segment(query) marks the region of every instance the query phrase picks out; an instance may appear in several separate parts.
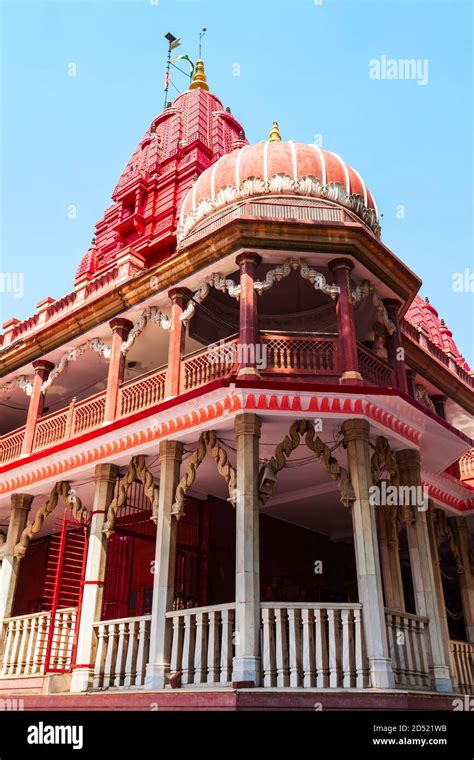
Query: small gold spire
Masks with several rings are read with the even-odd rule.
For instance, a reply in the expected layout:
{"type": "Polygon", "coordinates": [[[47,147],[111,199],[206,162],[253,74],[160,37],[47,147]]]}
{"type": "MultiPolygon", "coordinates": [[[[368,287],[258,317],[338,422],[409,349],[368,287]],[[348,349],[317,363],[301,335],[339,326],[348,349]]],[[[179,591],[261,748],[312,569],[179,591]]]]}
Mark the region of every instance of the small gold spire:
{"type": "Polygon", "coordinates": [[[207,79],[204,68],[204,64],[202,59],[197,59],[196,66],[189,89],[190,90],[198,89],[199,88],[204,90],[209,91],[209,88],[207,83],[207,79]]]}
{"type": "Polygon", "coordinates": [[[269,134],[269,142],[274,142],[281,141],[281,136],[278,123],[279,122],[275,121],[274,120],[272,128],[269,134]]]}

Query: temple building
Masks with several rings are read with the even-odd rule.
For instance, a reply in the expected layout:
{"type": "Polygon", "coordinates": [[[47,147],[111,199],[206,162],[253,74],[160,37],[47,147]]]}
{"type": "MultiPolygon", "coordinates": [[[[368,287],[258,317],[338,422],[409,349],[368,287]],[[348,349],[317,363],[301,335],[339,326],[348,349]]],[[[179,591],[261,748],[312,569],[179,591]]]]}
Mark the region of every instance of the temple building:
{"type": "Polygon", "coordinates": [[[422,282],[383,242],[376,200],[359,173],[338,155],[317,146],[283,139],[277,122],[262,126],[262,142],[249,144],[242,125],[210,90],[201,59],[190,85],[152,121],[125,168],[77,270],[73,289],[58,300],[45,296],[29,319],[7,321],[0,336],[0,622],[0,695],[23,697],[26,707],[115,709],[119,706],[150,709],[150,701],[166,708],[232,709],[285,706],[372,709],[450,709],[456,695],[474,694],[474,551],[469,518],[474,512],[473,375],[434,306],[418,295],[422,282]]]}

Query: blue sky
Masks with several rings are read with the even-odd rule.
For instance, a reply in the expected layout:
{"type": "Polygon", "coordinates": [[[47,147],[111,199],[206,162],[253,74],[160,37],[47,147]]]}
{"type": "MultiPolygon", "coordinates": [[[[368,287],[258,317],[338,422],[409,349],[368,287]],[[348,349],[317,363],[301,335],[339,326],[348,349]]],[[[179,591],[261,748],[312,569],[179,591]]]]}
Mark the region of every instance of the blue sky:
{"type": "MultiPolygon", "coordinates": [[[[37,301],[48,295],[58,297],[72,290],[75,270],[92,237],[94,224],[102,215],[122,169],[153,117],[162,110],[166,43],[163,36],[169,30],[183,40],[179,51],[196,57],[198,32],[204,24],[208,29],[203,48],[209,85],[243,124],[251,143],[266,138],[274,118],[279,121],[283,139],[311,142],[321,134],[323,147],[340,154],[359,171],[372,191],[382,213],[383,241],[423,279],[422,295],[427,295],[453,332],[462,353],[473,363],[473,293],[452,291],[453,272],[473,271],[472,3],[439,1],[269,0],[210,2],[170,0],[100,0],[29,2],[1,0],[1,183],[0,272],[24,272],[24,297],[0,292],[0,320],[33,314],[37,301]],[[376,80],[369,78],[369,61],[384,56],[395,59],[412,58],[428,61],[428,82],[422,86],[415,80],[376,80]],[[67,218],[70,204],[76,205],[77,219],[67,218]],[[76,64],[76,77],[68,76],[68,64],[76,64]],[[240,76],[234,76],[236,63],[240,65],[240,76]]],[[[176,85],[185,88],[184,78],[175,77],[176,85]]]]}

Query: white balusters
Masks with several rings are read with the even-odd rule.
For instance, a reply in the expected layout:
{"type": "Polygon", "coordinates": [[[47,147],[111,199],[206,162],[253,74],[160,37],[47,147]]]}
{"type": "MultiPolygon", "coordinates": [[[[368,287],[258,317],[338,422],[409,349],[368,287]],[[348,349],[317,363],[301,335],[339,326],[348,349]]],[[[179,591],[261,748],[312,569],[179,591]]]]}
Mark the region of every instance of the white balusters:
{"type": "Polygon", "coordinates": [[[262,620],[262,665],[263,687],[348,688],[367,686],[367,665],[361,621],[361,605],[287,604],[261,604],[262,620]]]}
{"type": "Polygon", "coordinates": [[[220,605],[218,606],[186,609],[167,613],[172,623],[172,633],[170,667],[170,674],[181,672],[181,685],[230,684],[232,669],[234,622],[234,605],[220,605]]]}
{"type": "Polygon", "coordinates": [[[319,688],[324,688],[329,686],[329,668],[328,664],[329,660],[328,653],[326,628],[327,612],[324,608],[317,607],[314,609],[315,627],[315,644],[316,666],[316,686],[319,688]]]}
{"type": "Polygon", "coordinates": [[[474,694],[474,643],[452,640],[450,643],[450,648],[452,667],[455,676],[456,688],[457,691],[464,694],[474,694]]]}
{"type": "Polygon", "coordinates": [[[289,646],[290,687],[300,687],[302,680],[302,637],[301,614],[301,610],[294,608],[288,608],[289,646]]]}
{"type": "Polygon", "coordinates": [[[151,616],[105,621],[94,624],[97,640],[93,685],[93,689],[122,688],[135,688],[143,686],[146,666],[148,659],[151,616]]]}
{"type": "Polygon", "coordinates": [[[391,655],[396,686],[415,688],[428,688],[432,685],[429,669],[431,656],[427,626],[429,621],[425,618],[396,610],[385,610],[389,649],[391,655]]]}
{"type": "Polygon", "coordinates": [[[262,643],[262,653],[263,687],[271,687],[276,685],[276,660],[275,647],[274,612],[270,607],[264,606],[262,609],[262,624],[263,628],[262,643]]]}
{"type": "Polygon", "coordinates": [[[207,683],[215,683],[219,682],[220,671],[219,670],[219,630],[220,616],[219,612],[214,610],[208,613],[209,628],[208,635],[207,662],[207,683]]]}
{"type": "Polygon", "coordinates": [[[11,677],[44,673],[44,668],[47,633],[49,628],[50,612],[41,612],[28,615],[5,619],[3,629],[3,651],[1,673],[3,677],[11,677]]]}
{"type": "Polygon", "coordinates": [[[340,609],[331,608],[327,610],[328,620],[329,670],[329,687],[339,687],[341,684],[341,653],[340,630],[340,609]]]}

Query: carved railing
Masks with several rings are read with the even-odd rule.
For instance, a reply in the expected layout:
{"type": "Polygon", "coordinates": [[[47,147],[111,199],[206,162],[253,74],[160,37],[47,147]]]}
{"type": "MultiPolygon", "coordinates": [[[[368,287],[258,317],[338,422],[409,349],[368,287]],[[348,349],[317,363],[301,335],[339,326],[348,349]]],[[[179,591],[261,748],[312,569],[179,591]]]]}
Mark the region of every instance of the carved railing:
{"type": "Polygon", "coordinates": [[[470,449],[459,461],[459,466],[461,479],[467,479],[474,478],[474,449],[470,449]]]}
{"type": "Polygon", "coordinates": [[[224,377],[231,373],[236,367],[238,359],[237,339],[233,338],[221,344],[215,345],[211,348],[208,347],[190,355],[183,360],[181,369],[182,391],[187,391],[205,384],[213,380],[224,377]]]}
{"type": "Polygon", "coordinates": [[[450,640],[450,649],[451,665],[454,676],[456,690],[464,694],[474,694],[474,643],[450,640]]]}
{"type": "Polygon", "coordinates": [[[57,610],[55,617],[54,634],[50,637],[51,612],[43,612],[8,618],[4,620],[3,631],[3,653],[1,671],[1,676],[6,677],[43,674],[49,648],[48,665],[48,670],[65,672],[71,669],[77,610],[73,608],[57,610]]]}
{"type": "Polygon", "coordinates": [[[65,440],[68,423],[68,419],[70,419],[70,410],[66,409],[61,411],[52,413],[42,418],[37,422],[33,447],[33,451],[37,451],[65,440]]]}
{"type": "Polygon", "coordinates": [[[123,417],[145,409],[163,400],[165,393],[165,389],[166,369],[158,371],[154,371],[143,376],[127,382],[120,388],[119,395],[119,415],[123,417]]]}
{"type": "Polygon", "coordinates": [[[375,354],[367,348],[359,344],[358,349],[359,370],[364,380],[371,386],[386,387],[390,387],[393,385],[392,378],[392,370],[389,364],[383,359],[375,354]]]}
{"type": "Polygon", "coordinates": [[[104,416],[106,392],[105,391],[78,402],[73,398],[68,408],[50,414],[37,421],[33,450],[36,451],[89,431],[100,426],[103,422],[104,416]]]}
{"type": "Polygon", "coordinates": [[[263,687],[365,688],[368,684],[368,669],[361,618],[362,606],[358,604],[325,604],[263,603],[261,607],[263,687]]]}
{"type": "Polygon", "coordinates": [[[235,604],[224,604],[215,606],[194,608],[170,612],[166,614],[172,628],[170,670],[171,675],[181,673],[181,685],[230,684],[232,675],[232,668],[235,604]]]}
{"type": "Polygon", "coordinates": [[[324,336],[290,336],[265,332],[262,336],[263,349],[262,362],[262,371],[277,373],[317,375],[339,375],[339,370],[337,358],[337,336],[330,335],[324,336]]]}
{"type": "Polygon", "coordinates": [[[428,619],[418,616],[399,611],[386,609],[385,613],[389,648],[394,674],[396,686],[423,689],[430,689],[432,685],[429,667],[431,662],[431,651],[428,633],[428,619]]]}
{"type": "Polygon", "coordinates": [[[25,433],[25,425],[23,427],[3,436],[0,440],[0,462],[4,463],[19,458],[21,451],[25,433]]]}
{"type": "Polygon", "coordinates": [[[413,325],[404,319],[401,324],[401,332],[408,337],[414,342],[421,346],[425,351],[431,355],[457,375],[464,383],[471,387],[474,387],[474,378],[453,359],[449,356],[438,346],[433,343],[423,332],[413,325]]]}
{"type": "Polygon", "coordinates": [[[151,615],[118,619],[94,623],[94,630],[96,637],[96,653],[94,669],[93,689],[121,688],[132,688],[143,687],[145,676],[146,665],[148,661],[151,620],[151,615]]]}

